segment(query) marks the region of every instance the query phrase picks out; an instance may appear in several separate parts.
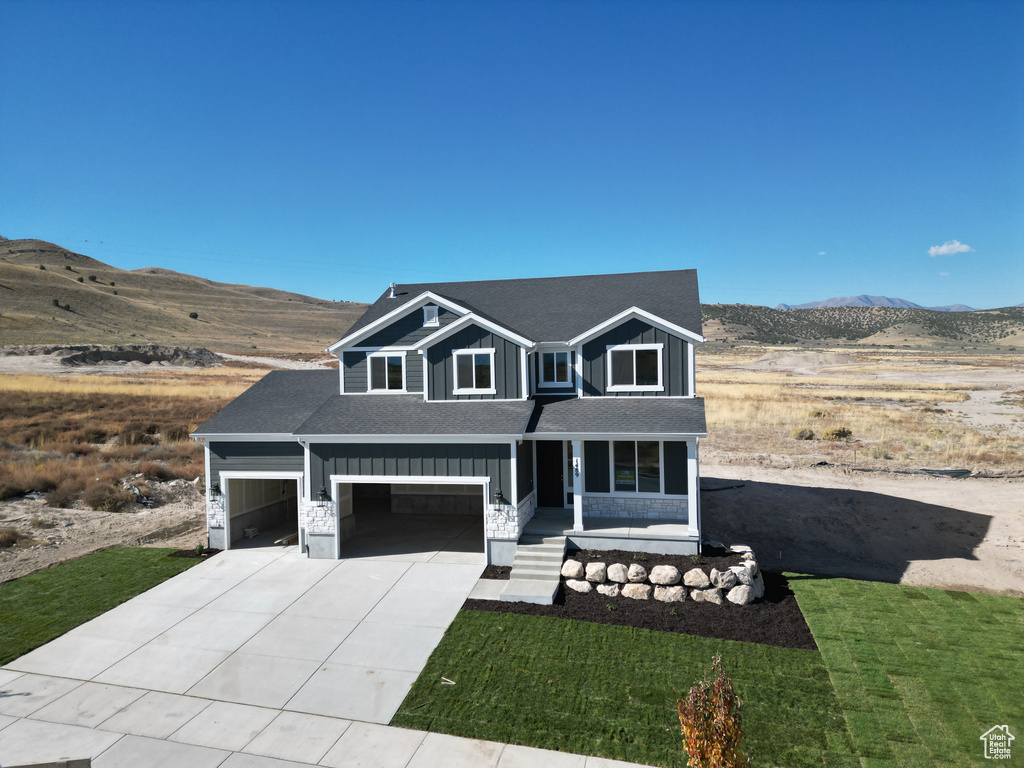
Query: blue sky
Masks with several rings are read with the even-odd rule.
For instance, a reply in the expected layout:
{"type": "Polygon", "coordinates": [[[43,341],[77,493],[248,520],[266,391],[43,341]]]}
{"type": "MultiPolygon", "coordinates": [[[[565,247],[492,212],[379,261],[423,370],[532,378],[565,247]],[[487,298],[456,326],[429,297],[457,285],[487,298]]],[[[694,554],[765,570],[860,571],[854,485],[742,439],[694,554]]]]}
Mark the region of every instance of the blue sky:
{"type": "Polygon", "coordinates": [[[926,305],[1004,306],[1024,299],[1024,2],[963,2],[684,2],[327,2],[4,2],[0,3],[0,95],[0,235],[46,239],[123,268],[161,266],[222,281],[267,285],[332,299],[373,301],[389,283],[698,268],[703,301],[776,305],[863,293],[903,297],[926,305]]]}

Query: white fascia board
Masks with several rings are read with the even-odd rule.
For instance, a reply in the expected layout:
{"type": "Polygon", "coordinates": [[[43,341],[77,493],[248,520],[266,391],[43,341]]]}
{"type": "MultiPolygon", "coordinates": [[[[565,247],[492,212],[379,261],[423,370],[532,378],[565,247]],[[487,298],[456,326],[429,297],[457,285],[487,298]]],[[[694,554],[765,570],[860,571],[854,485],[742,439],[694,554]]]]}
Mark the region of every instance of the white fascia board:
{"type": "Polygon", "coordinates": [[[707,432],[695,433],[691,432],[677,433],[609,433],[567,432],[561,433],[551,432],[527,433],[526,439],[537,440],[571,440],[575,439],[590,440],[626,440],[630,441],[663,440],[675,440],[679,439],[688,440],[707,436],[707,432]]]}
{"type": "Polygon", "coordinates": [[[345,337],[326,349],[333,353],[340,348],[349,346],[369,336],[405,314],[420,309],[425,305],[429,303],[437,304],[459,315],[465,315],[469,313],[468,309],[428,291],[407,302],[356,332],[345,337]]]}
{"type": "Polygon", "coordinates": [[[192,438],[206,442],[222,442],[226,441],[237,442],[287,442],[294,441],[297,437],[292,433],[240,433],[236,434],[222,433],[190,433],[192,438]]]}
{"type": "Polygon", "coordinates": [[[468,313],[437,332],[423,339],[412,348],[417,349],[424,349],[430,347],[467,326],[473,324],[478,325],[507,340],[524,347],[531,351],[535,347],[533,342],[497,324],[487,320],[473,313],[468,313]]]}
{"type": "Polygon", "coordinates": [[[707,340],[703,337],[635,306],[633,306],[597,325],[567,342],[568,346],[573,346],[584,343],[610,329],[630,319],[638,318],[643,320],[655,327],[672,334],[683,337],[696,344],[702,344],[707,340]]]}
{"type": "Polygon", "coordinates": [[[301,440],[311,444],[326,443],[395,444],[415,444],[486,443],[498,442],[507,444],[511,440],[524,440],[524,434],[484,435],[479,434],[461,435],[456,434],[422,435],[389,434],[347,435],[327,434],[329,435],[301,435],[301,440]]]}

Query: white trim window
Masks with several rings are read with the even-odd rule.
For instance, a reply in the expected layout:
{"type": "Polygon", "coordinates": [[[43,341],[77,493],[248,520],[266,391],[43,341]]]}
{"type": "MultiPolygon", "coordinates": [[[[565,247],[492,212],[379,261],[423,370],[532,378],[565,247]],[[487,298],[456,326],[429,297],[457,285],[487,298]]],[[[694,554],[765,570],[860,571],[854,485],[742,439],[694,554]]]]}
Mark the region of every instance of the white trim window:
{"type": "Polygon", "coordinates": [[[611,441],[611,488],[614,493],[663,494],[661,441],[611,441]]]}
{"type": "Polygon", "coordinates": [[[607,346],[607,391],[612,392],[628,392],[663,391],[663,344],[624,344],[607,346]]]}
{"type": "Polygon", "coordinates": [[[571,351],[545,351],[539,353],[539,373],[538,386],[544,388],[560,387],[564,388],[572,385],[571,351]]]}
{"type": "Polygon", "coordinates": [[[439,327],[439,307],[436,305],[425,305],[423,308],[423,327],[439,327]]]}
{"type": "Polygon", "coordinates": [[[367,355],[368,381],[368,391],[373,392],[405,392],[405,352],[375,352],[367,355]]]}
{"type": "Polygon", "coordinates": [[[495,351],[492,347],[488,349],[468,349],[453,351],[454,386],[453,395],[469,395],[496,394],[494,363],[495,351]]]}

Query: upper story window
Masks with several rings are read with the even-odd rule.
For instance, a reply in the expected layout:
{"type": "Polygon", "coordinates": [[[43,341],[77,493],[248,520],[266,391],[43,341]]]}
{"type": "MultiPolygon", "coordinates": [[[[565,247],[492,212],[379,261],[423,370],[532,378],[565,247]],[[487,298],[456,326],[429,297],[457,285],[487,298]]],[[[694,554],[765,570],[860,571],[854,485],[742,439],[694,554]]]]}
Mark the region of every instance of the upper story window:
{"type": "Polygon", "coordinates": [[[626,344],[607,347],[608,366],[607,387],[608,391],[663,391],[662,366],[663,344],[626,344]]]}
{"type": "Polygon", "coordinates": [[[467,349],[453,352],[455,378],[453,394],[496,394],[494,374],[494,349],[467,349]]]}
{"type": "Polygon", "coordinates": [[[538,387],[562,387],[571,385],[570,353],[566,351],[540,352],[540,373],[538,387]]]}
{"type": "Polygon", "coordinates": [[[423,327],[439,327],[439,308],[435,305],[427,305],[423,307],[423,327]]]}
{"type": "Polygon", "coordinates": [[[368,356],[369,378],[369,391],[404,391],[404,364],[405,358],[404,354],[386,353],[372,353],[368,356]]]}

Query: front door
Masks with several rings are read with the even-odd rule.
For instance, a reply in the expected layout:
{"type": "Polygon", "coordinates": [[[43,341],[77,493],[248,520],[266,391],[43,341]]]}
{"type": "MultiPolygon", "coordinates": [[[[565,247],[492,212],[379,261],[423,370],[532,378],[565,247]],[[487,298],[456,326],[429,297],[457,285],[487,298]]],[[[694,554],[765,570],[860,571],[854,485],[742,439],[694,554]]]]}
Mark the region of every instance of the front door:
{"type": "Polygon", "coordinates": [[[564,474],[563,447],[562,441],[536,441],[538,485],[538,506],[560,508],[564,507],[564,474]]]}

